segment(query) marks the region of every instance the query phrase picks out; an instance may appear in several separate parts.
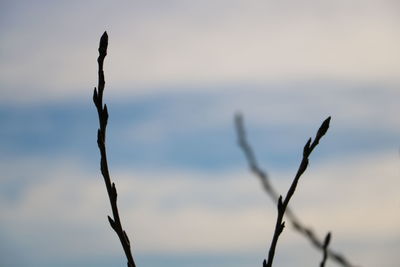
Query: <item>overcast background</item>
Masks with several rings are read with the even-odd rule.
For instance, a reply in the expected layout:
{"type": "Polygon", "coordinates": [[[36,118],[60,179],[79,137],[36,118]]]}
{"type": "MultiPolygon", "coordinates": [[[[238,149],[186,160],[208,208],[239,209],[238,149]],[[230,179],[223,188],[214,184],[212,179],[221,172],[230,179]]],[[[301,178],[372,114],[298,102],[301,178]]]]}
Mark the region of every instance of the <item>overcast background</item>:
{"type": "MultiPolygon", "coordinates": [[[[0,5],[0,261],[1,267],[22,266],[127,266],[122,249],[106,218],[111,212],[99,166],[99,154],[96,146],[97,116],[92,100],[93,87],[97,85],[97,49],[100,36],[106,29],[109,35],[109,47],[105,65],[106,84],[105,99],[110,113],[107,143],[112,178],[117,185],[121,218],[132,243],[137,266],[146,267],[221,266],[238,267],[261,266],[268,250],[276,218],[276,208],[262,189],[259,182],[248,170],[245,159],[237,145],[233,122],[235,112],[244,113],[249,141],[254,147],[259,163],[268,173],[280,193],[285,194],[297,169],[306,140],[313,135],[326,117],[332,116],[331,127],[311,157],[309,168],[301,179],[291,204],[301,219],[323,238],[328,231],[332,231],[332,248],[343,253],[354,265],[394,267],[400,263],[400,116],[400,2],[395,0],[259,1],[214,0],[192,1],[175,0],[122,1],[3,1],[0,5]]],[[[318,266],[323,255],[287,226],[278,243],[275,266],[318,266]]],[[[330,260],[326,266],[338,266],[330,260]]]]}

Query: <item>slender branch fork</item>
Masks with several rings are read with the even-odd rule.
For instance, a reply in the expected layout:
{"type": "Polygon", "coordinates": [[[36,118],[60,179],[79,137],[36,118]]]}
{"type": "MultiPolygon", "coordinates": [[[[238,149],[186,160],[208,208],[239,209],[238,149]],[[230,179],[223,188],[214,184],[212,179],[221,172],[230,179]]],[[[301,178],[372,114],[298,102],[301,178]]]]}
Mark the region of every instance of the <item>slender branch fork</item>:
{"type": "Polygon", "coordinates": [[[112,228],[118,236],[125,253],[127,260],[127,267],[136,267],[131,251],[130,242],[125,230],[123,230],[120,219],[117,204],[117,191],[115,185],[111,180],[108,167],[105,143],[106,137],[106,130],[108,118],[108,113],[106,104],[103,105],[103,95],[105,84],[103,66],[104,60],[107,54],[108,36],[106,32],[101,36],[98,52],[99,50],[98,65],[98,87],[94,89],[93,100],[98,112],[99,122],[100,127],[97,134],[97,142],[100,152],[101,157],[100,166],[102,175],[104,179],[112,210],[113,218],[109,216],[107,217],[112,228]]]}
{"type": "Polygon", "coordinates": [[[324,241],[323,248],[323,258],[320,264],[320,267],[325,267],[325,265],[327,258],[328,255],[327,254],[328,245],[329,245],[331,237],[331,233],[329,232],[326,236],[324,241]]]}
{"type": "MultiPolygon", "coordinates": [[[[244,153],[248,163],[250,169],[254,175],[259,178],[265,191],[271,198],[275,203],[278,203],[279,195],[275,189],[270,182],[268,174],[260,168],[256,159],[253,149],[247,141],[246,137],[246,133],[243,120],[243,116],[240,114],[236,114],[235,119],[235,124],[238,137],[238,143],[240,147],[244,153]]],[[[304,236],[318,249],[323,250],[324,248],[324,243],[320,241],[312,229],[304,225],[298,218],[293,211],[288,205],[287,205],[285,214],[295,230],[304,236]]],[[[333,260],[345,267],[350,267],[354,266],[342,255],[328,248],[327,251],[327,255],[333,260]]]]}
{"type": "Polygon", "coordinates": [[[278,214],[273,237],[268,255],[268,261],[264,260],[263,267],[271,267],[272,265],[276,247],[278,239],[284,228],[285,224],[283,221],[283,217],[290,200],[294,193],[296,189],[299,179],[304,172],[307,168],[309,161],[309,156],[314,149],[318,144],[320,140],[326,133],[329,127],[331,117],[328,117],[322,124],[317,133],[313,143],[310,137],[303,149],[303,157],[297,172],[284,200],[282,200],[282,196],[279,197],[278,202],[278,214]]]}

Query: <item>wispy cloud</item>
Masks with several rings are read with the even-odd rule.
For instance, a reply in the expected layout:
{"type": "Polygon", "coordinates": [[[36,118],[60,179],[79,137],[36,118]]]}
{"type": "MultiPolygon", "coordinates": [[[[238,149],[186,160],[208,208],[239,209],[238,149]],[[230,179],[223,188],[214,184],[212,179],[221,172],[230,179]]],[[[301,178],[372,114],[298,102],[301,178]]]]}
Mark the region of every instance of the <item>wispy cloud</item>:
{"type": "MultiPolygon", "coordinates": [[[[135,169],[118,169],[112,172],[118,188],[121,213],[128,232],[135,241],[135,254],[168,254],[219,253],[223,254],[236,253],[243,255],[259,252],[262,258],[271,236],[275,217],[275,208],[261,189],[256,179],[246,172],[234,170],[219,172],[183,172],[179,170],[167,170],[147,171],[135,169]]],[[[400,218],[394,211],[399,203],[397,194],[399,169],[397,158],[384,155],[372,155],[367,159],[341,161],[312,165],[302,180],[292,205],[302,218],[322,235],[329,230],[334,232],[334,246],[346,248],[350,257],[355,249],[354,260],[362,264],[371,263],[356,252],[363,251],[363,255],[373,254],[375,264],[384,261],[390,267],[398,260],[397,254],[389,254],[388,247],[399,243],[400,234],[398,228],[400,218]]],[[[29,174],[36,178],[35,183],[25,187],[26,192],[11,204],[5,195],[1,195],[2,227],[12,241],[30,252],[26,254],[27,260],[31,257],[37,260],[48,255],[55,257],[81,257],[83,253],[87,259],[102,254],[113,256],[120,252],[104,216],[109,212],[104,186],[100,176],[83,169],[75,161],[66,161],[43,168],[37,168],[29,174]]],[[[287,228],[279,250],[281,255],[290,255],[295,243],[303,250],[314,250],[298,240],[287,228]]],[[[289,170],[284,172],[271,170],[272,177],[280,192],[285,192],[294,172],[289,170]]],[[[7,185],[11,180],[2,180],[2,187],[7,185]]],[[[11,172],[11,179],[21,179],[11,172]]]]}
{"type": "MultiPolygon", "coordinates": [[[[2,1],[0,21],[0,151],[0,230],[0,266],[112,266],[125,264],[119,243],[105,219],[109,209],[104,186],[99,171],[95,137],[97,124],[95,111],[91,102],[92,90],[97,80],[97,44],[100,36],[105,29],[110,34],[109,54],[106,60],[106,101],[109,105],[110,121],[107,140],[111,170],[119,191],[119,203],[124,224],[135,243],[133,249],[141,266],[253,266],[261,263],[270,239],[276,210],[262,191],[257,180],[247,172],[245,162],[238,147],[232,121],[234,112],[240,111],[244,114],[250,142],[254,145],[260,164],[266,167],[280,191],[285,192],[294,172],[303,144],[327,116],[332,116],[332,125],[327,137],[314,156],[292,204],[302,217],[323,237],[329,230],[333,232],[332,247],[345,252],[356,264],[397,267],[400,242],[398,207],[399,203],[396,190],[399,186],[398,152],[400,131],[398,77],[400,34],[399,3],[390,0],[322,1],[283,1],[279,2],[226,0],[214,1],[135,1],[115,4],[108,1],[44,1],[2,1]]],[[[316,266],[321,255],[302,238],[287,229],[281,239],[276,260],[278,266],[316,266]]]]}
{"type": "Polygon", "coordinates": [[[5,20],[8,26],[2,28],[1,63],[2,98],[17,101],[37,101],[44,98],[56,99],[85,94],[87,88],[95,85],[96,75],[96,51],[98,38],[103,30],[108,30],[110,35],[109,56],[106,63],[107,80],[113,89],[110,94],[141,94],[153,91],[176,89],[193,85],[250,82],[264,83],[270,82],[324,79],[363,82],[378,82],[388,84],[399,84],[397,72],[400,60],[397,51],[400,41],[398,31],[400,22],[396,13],[396,4],[392,1],[354,1],[349,5],[342,1],[328,2],[310,1],[301,4],[291,1],[276,4],[259,1],[242,2],[238,1],[205,1],[187,4],[183,1],[175,1],[169,5],[152,1],[144,3],[125,3],[117,8],[107,2],[89,2],[37,5],[29,9],[22,5],[7,3],[13,16],[7,16],[5,20]]]}
{"type": "MultiPolygon", "coordinates": [[[[324,147],[321,147],[321,159],[341,157],[343,154],[361,157],[366,153],[392,153],[398,150],[400,130],[400,121],[396,115],[400,111],[396,101],[400,96],[400,91],[392,89],[376,87],[352,87],[347,84],[340,85],[341,91],[319,84],[308,83],[250,90],[208,93],[192,93],[160,94],[147,97],[142,96],[124,100],[114,98],[107,101],[110,110],[109,151],[112,162],[121,166],[127,165],[159,167],[163,166],[200,169],[221,169],[243,163],[243,158],[236,144],[236,137],[233,125],[233,116],[236,111],[243,112],[248,130],[250,141],[256,148],[256,153],[265,164],[278,164],[283,167],[297,163],[297,157],[304,142],[327,116],[332,116],[332,125],[324,147]]],[[[0,120],[2,125],[0,145],[3,152],[2,158],[16,158],[28,155],[50,155],[54,157],[73,157],[78,158],[91,165],[98,164],[95,137],[97,127],[94,107],[89,98],[84,102],[63,101],[63,103],[21,108],[9,105],[1,109],[2,116],[0,120]]]]}

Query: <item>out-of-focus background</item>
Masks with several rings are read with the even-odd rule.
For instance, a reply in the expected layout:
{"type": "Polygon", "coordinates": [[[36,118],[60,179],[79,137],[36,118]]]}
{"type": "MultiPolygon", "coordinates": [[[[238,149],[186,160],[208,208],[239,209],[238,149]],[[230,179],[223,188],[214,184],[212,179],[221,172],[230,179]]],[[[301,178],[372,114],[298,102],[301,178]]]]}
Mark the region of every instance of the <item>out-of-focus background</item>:
{"type": "MultiPolygon", "coordinates": [[[[262,189],[258,180],[249,171],[244,157],[237,144],[233,120],[236,111],[244,114],[249,141],[253,146],[260,165],[268,172],[273,183],[282,194],[286,192],[297,169],[305,141],[313,135],[326,117],[332,116],[331,127],[311,157],[309,168],[301,179],[291,204],[301,219],[323,238],[329,230],[333,233],[331,248],[343,253],[352,263],[363,266],[396,267],[400,262],[400,116],[400,1],[383,0],[281,1],[215,0],[193,1],[0,1],[0,263],[1,267],[22,266],[125,266],[126,262],[118,240],[107,221],[110,208],[99,166],[99,155],[96,144],[97,116],[92,100],[93,87],[97,85],[97,49],[100,36],[106,29],[109,35],[109,49],[105,64],[106,85],[105,98],[110,114],[107,142],[111,175],[117,186],[122,221],[133,244],[133,252],[138,266],[203,266],[260,266],[267,253],[276,217],[276,208],[262,189]]],[[[323,256],[288,226],[279,240],[275,262],[276,266],[317,266],[323,256]]],[[[338,266],[330,260],[326,266],[338,266]]]]}

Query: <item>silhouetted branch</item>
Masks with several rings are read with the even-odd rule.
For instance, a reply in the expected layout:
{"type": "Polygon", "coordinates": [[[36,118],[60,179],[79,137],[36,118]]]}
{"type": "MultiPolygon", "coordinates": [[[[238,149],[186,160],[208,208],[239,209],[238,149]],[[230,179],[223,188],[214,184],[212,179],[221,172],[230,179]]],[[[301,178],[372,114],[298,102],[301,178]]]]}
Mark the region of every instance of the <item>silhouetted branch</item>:
{"type": "Polygon", "coordinates": [[[323,258],[321,262],[320,267],[324,267],[327,259],[328,254],[327,252],[328,246],[330,242],[331,237],[331,233],[330,232],[326,235],[325,240],[323,246],[323,258]]]}
{"type": "Polygon", "coordinates": [[[108,113],[106,104],[103,108],[103,95],[105,84],[103,66],[104,59],[107,54],[108,36],[105,31],[100,40],[99,48],[98,66],[98,87],[94,89],[93,100],[98,112],[99,122],[100,127],[97,134],[97,143],[100,151],[101,157],[100,165],[102,174],[105,182],[113,214],[113,218],[108,216],[109,223],[118,236],[125,253],[128,262],[127,263],[128,267],[135,267],[135,263],[132,256],[129,239],[125,231],[123,230],[120,219],[117,204],[117,191],[114,183],[111,183],[107,160],[105,143],[106,137],[106,129],[108,117],[108,113]]]}
{"type": "Polygon", "coordinates": [[[268,261],[264,260],[263,267],[271,267],[273,260],[278,239],[284,228],[285,224],[283,221],[283,217],[289,202],[294,193],[298,183],[299,179],[304,172],[307,168],[309,161],[308,157],[316,146],[317,146],[320,140],[326,133],[329,127],[330,117],[328,117],[322,124],[317,133],[314,141],[310,138],[304,147],[303,152],[303,157],[295,177],[290,187],[284,200],[282,202],[282,196],[279,197],[278,202],[278,214],[274,233],[270,248],[268,255],[268,261]]]}
{"type": "MultiPolygon", "coordinates": [[[[238,138],[238,143],[244,153],[248,163],[250,169],[260,180],[265,191],[272,199],[274,203],[278,203],[279,195],[270,182],[269,178],[266,172],[261,169],[258,165],[252,148],[247,141],[246,137],[246,133],[243,121],[243,118],[241,114],[236,114],[235,118],[235,122],[238,138]]],[[[286,209],[285,214],[295,230],[306,237],[315,247],[322,250],[323,248],[323,243],[318,239],[316,235],[311,228],[307,227],[301,222],[290,208],[289,205],[286,209]]],[[[351,267],[353,266],[345,257],[338,253],[328,249],[327,253],[330,258],[345,267],[351,267]]]]}

